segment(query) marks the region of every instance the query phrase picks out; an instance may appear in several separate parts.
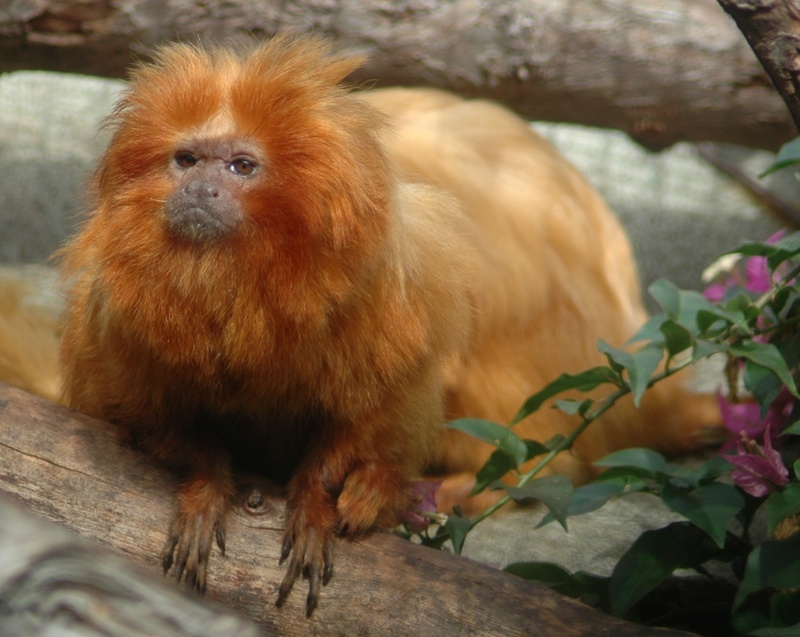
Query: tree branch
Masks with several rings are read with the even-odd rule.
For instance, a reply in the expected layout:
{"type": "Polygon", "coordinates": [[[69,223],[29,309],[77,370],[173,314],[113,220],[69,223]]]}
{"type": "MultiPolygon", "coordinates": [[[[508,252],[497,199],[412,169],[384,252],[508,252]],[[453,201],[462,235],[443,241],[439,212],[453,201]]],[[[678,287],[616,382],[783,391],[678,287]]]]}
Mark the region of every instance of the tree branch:
{"type": "Polygon", "coordinates": [[[795,0],[718,0],[723,9],[731,15],[782,97],[794,121],[796,129],[800,129],[800,4],[795,0]]]}
{"type": "MultiPolygon", "coordinates": [[[[545,588],[497,570],[439,551],[419,546],[387,533],[377,533],[356,542],[340,541],[337,546],[335,574],[311,620],[304,616],[305,595],[300,584],[281,610],[273,605],[284,570],[278,564],[285,506],[274,487],[257,477],[244,477],[228,528],[227,555],[211,554],[208,598],[240,612],[279,635],[381,635],[421,637],[473,633],[489,636],[528,635],[538,626],[545,632],[562,635],[612,634],[621,636],[678,635],[682,633],[635,626],[601,614],[573,600],[562,597],[545,588]]],[[[170,473],[152,464],[147,458],[118,444],[114,427],[0,383],[0,490],[17,497],[30,509],[145,565],[155,573],[160,571],[159,557],[173,509],[174,478],[170,473]]],[[[9,545],[21,536],[5,525],[0,526],[0,574],[5,571],[2,555],[15,554],[9,545]]],[[[0,577],[0,610],[15,607],[10,599],[18,590],[16,577],[10,582],[0,577]]]]}
{"type": "Polygon", "coordinates": [[[17,0],[0,9],[0,71],[27,68],[122,76],[134,58],[143,57],[156,45],[170,39],[236,40],[268,37],[280,29],[330,35],[343,47],[370,55],[370,62],[355,79],[367,83],[438,86],[469,96],[482,96],[501,101],[529,119],[575,122],[624,130],[650,148],[661,148],[680,140],[722,141],[772,149],[794,136],[786,110],[741,35],[713,0],[663,0],[644,3],[634,0],[589,3],[578,0],[450,0],[446,2],[363,0],[292,0],[234,3],[224,0],[17,0]]]}

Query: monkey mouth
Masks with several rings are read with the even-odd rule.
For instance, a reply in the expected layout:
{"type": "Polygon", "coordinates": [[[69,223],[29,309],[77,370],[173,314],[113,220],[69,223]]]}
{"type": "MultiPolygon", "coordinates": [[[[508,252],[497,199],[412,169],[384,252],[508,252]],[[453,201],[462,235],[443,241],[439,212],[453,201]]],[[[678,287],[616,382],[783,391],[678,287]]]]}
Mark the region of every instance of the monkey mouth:
{"type": "Polygon", "coordinates": [[[167,225],[171,233],[180,238],[196,242],[216,241],[232,234],[239,225],[238,220],[228,215],[215,214],[199,206],[188,206],[174,209],[167,216],[167,225]]]}

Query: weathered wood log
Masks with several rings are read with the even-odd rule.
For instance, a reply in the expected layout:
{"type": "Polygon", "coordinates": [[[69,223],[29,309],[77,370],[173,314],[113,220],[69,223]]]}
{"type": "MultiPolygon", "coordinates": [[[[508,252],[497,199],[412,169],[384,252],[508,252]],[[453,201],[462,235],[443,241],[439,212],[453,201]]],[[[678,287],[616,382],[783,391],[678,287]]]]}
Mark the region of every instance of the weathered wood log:
{"type": "Polygon", "coordinates": [[[795,135],[787,112],[740,33],[714,0],[630,0],[611,3],[590,3],[579,0],[452,0],[445,2],[362,0],[293,0],[232,3],[226,0],[18,0],[0,5],[0,71],[26,68],[121,76],[135,57],[146,57],[153,46],[166,40],[207,38],[222,41],[270,36],[280,29],[331,35],[340,46],[370,55],[370,62],[354,80],[372,83],[429,85],[502,101],[529,119],[575,122],[624,130],[650,148],[661,148],[678,141],[719,141],[773,149],[795,135]]]}
{"type": "Polygon", "coordinates": [[[223,609],[192,596],[142,568],[138,567],[65,529],[35,517],[7,497],[0,497],[0,635],[34,637],[57,634],[104,635],[108,637],[197,637],[256,637],[262,633],[256,625],[223,609]]]}
{"type": "MultiPolygon", "coordinates": [[[[545,588],[483,565],[414,544],[388,533],[377,533],[358,541],[342,541],[337,545],[335,575],[323,592],[321,603],[310,620],[304,616],[305,592],[300,584],[281,610],[273,605],[284,570],[278,564],[284,503],[275,487],[257,478],[242,478],[239,498],[228,527],[227,555],[212,554],[208,598],[246,615],[277,635],[382,635],[419,637],[463,634],[498,635],[676,635],[681,633],[632,625],[601,614],[573,600],[562,597],[545,588]]],[[[160,570],[159,557],[172,511],[175,477],[142,455],[119,445],[114,427],[0,383],[0,490],[12,494],[31,510],[150,568],[155,574],[160,570]]],[[[0,545],[15,540],[0,528],[0,545]]],[[[4,593],[0,578],[0,603],[4,593]]]]}
{"type": "Polygon", "coordinates": [[[800,3],[796,0],[718,0],[723,9],[731,15],[784,100],[794,120],[797,129],[800,129],[800,3]]]}

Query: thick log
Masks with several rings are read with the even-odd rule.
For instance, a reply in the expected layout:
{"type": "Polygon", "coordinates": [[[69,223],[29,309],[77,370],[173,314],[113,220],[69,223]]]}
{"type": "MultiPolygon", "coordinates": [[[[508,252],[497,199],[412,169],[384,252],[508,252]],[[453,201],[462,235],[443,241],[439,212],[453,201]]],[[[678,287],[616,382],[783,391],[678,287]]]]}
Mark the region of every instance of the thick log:
{"type": "Polygon", "coordinates": [[[329,35],[345,48],[368,54],[371,61],[355,79],[367,83],[437,86],[471,96],[483,96],[502,101],[529,119],[575,122],[624,130],[650,148],[661,148],[678,141],[718,141],[774,149],[795,135],[783,104],[738,30],[713,0],[624,0],[612,3],[575,0],[450,0],[446,2],[359,0],[269,0],[236,3],[225,0],[16,0],[0,4],[0,70],[45,69],[121,77],[134,58],[147,56],[152,47],[169,39],[201,39],[224,40],[268,37],[280,29],[329,35]]]}
{"type": "MultiPolygon", "coordinates": [[[[321,603],[310,620],[304,616],[305,592],[300,584],[281,610],[273,605],[284,570],[278,565],[284,503],[275,488],[259,478],[243,478],[239,498],[228,527],[227,555],[212,554],[208,597],[262,624],[270,635],[379,635],[429,637],[466,634],[495,635],[602,635],[631,636],[683,634],[629,624],[601,614],[573,600],[562,597],[545,588],[497,570],[449,554],[415,545],[389,533],[377,533],[358,541],[341,541],[336,548],[334,578],[323,591],[321,603]]],[[[0,490],[15,496],[31,510],[158,572],[159,558],[173,506],[174,477],[142,455],[119,445],[114,427],[0,383],[0,490]]],[[[0,547],[15,539],[0,528],[0,547]]],[[[5,591],[0,578],[0,609],[5,591]]]]}
{"type": "Polygon", "coordinates": [[[257,626],[242,618],[173,587],[169,583],[65,529],[33,516],[8,497],[0,497],[0,634],[7,636],[41,637],[58,634],[83,635],[95,634],[110,637],[227,637],[256,637],[262,633],[257,626]]]}
{"type": "Polygon", "coordinates": [[[800,130],[800,3],[796,0],[718,0],[720,5],[731,15],[784,100],[794,120],[796,127],[800,130]]]}

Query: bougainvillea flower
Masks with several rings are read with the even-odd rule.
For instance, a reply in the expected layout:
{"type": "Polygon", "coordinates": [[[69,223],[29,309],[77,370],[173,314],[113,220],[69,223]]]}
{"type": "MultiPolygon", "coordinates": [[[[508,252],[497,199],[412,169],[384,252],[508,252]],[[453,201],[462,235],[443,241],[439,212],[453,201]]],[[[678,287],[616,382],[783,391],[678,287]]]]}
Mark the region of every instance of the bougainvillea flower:
{"type": "Polygon", "coordinates": [[[715,282],[706,287],[703,292],[703,296],[709,301],[713,303],[717,303],[723,300],[727,292],[734,284],[734,280],[729,278],[719,282],[715,282]]]}
{"type": "MultiPolygon", "coordinates": [[[[704,271],[702,277],[704,281],[709,281],[710,285],[702,292],[705,298],[711,302],[716,303],[722,301],[729,289],[738,286],[751,293],[762,294],[768,291],[773,283],[766,257],[755,256],[743,259],[737,254],[728,254],[722,256],[704,271]]],[[[768,238],[765,243],[771,244],[775,243],[784,236],[786,230],[781,230],[768,238]]]]}
{"type": "Polygon", "coordinates": [[[795,403],[795,399],[787,388],[783,387],[768,409],[764,417],[761,417],[759,404],[753,401],[731,403],[721,392],[716,392],[722,421],[726,429],[735,436],[745,433],[750,439],[760,439],[768,427],[774,432],[780,433],[789,422],[795,403]]]}
{"type": "Polygon", "coordinates": [[[784,465],[780,454],[773,449],[771,426],[767,426],[764,433],[764,447],[760,446],[745,433],[742,433],[738,442],[735,455],[726,455],[725,458],[736,467],[731,472],[731,477],[736,484],[747,493],[755,497],[762,497],[788,484],[788,470],[784,465]]]}
{"type": "Polygon", "coordinates": [[[436,513],[436,508],[435,495],[442,483],[441,481],[420,480],[413,483],[412,488],[412,509],[400,513],[400,521],[406,523],[412,532],[419,533],[425,531],[430,524],[436,513]]]}
{"type": "Polygon", "coordinates": [[[766,426],[760,415],[760,405],[754,401],[732,403],[720,392],[716,392],[722,421],[724,426],[731,434],[738,436],[743,433],[752,438],[761,438],[766,426]]]}
{"type": "Polygon", "coordinates": [[[771,276],[767,263],[767,258],[756,256],[746,260],[745,267],[745,279],[742,285],[748,291],[758,294],[762,294],[770,289],[772,283],[771,276]]]}

